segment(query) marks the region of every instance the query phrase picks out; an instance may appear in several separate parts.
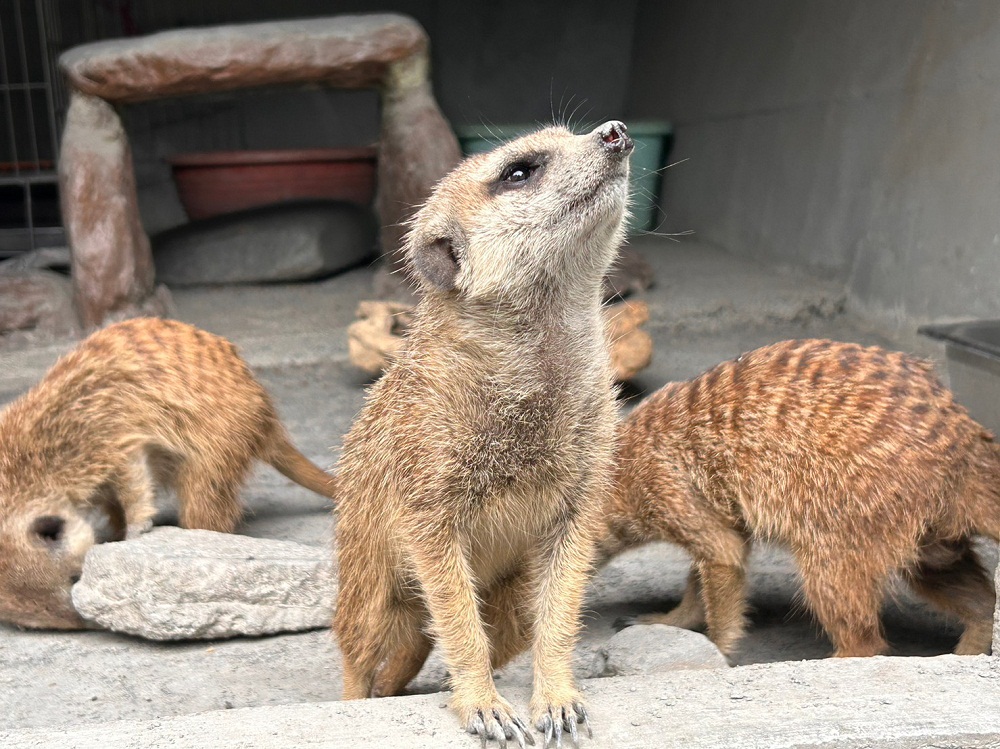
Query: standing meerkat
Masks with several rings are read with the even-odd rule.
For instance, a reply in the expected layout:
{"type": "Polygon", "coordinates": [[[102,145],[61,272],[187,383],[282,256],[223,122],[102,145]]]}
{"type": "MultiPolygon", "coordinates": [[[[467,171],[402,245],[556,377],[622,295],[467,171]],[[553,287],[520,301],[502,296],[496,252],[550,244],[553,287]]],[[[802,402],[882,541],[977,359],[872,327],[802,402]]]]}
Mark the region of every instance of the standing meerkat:
{"type": "Polygon", "coordinates": [[[0,619],[27,627],[69,629],[82,628],[83,622],[71,604],[70,589],[81,572],[84,554],[93,545],[147,529],[155,513],[155,484],[172,486],[177,492],[182,527],[231,532],[243,513],[238,493],[255,459],[269,463],[290,479],[323,496],[332,496],[332,478],[310,462],[291,444],[268,396],[229,341],[180,322],[149,318],[128,320],[96,332],[56,363],[37,386],[0,412],[0,619]]]}
{"type": "Polygon", "coordinates": [[[545,129],[467,160],[441,181],[414,220],[406,242],[409,263],[423,290],[404,348],[373,390],[344,443],[338,474],[338,523],[339,593],[334,625],[344,660],[344,699],[371,697],[379,664],[389,657],[394,690],[408,681],[436,640],[450,668],[454,708],[468,730],[484,739],[534,741],[524,723],[494,685],[493,670],[530,645],[535,659],[531,717],[549,742],[587,719],[571,670],[571,655],[578,632],[580,608],[611,470],[616,408],[600,306],[602,280],[622,240],[631,142],[621,122],[610,122],[580,137],[562,128],[545,129]]]}
{"type": "Polygon", "coordinates": [[[971,547],[972,534],[1000,537],[1000,449],[987,430],[973,420],[933,373],[932,364],[900,353],[822,340],[781,341],[719,365],[691,381],[667,385],[636,408],[621,426],[616,487],[606,510],[607,533],[599,545],[604,561],[624,549],[651,541],[669,541],[683,546],[693,557],[692,575],[680,606],[667,614],[645,614],[632,620],[692,628],[707,623],[709,636],[727,657],[732,655],[745,629],[745,563],[752,538],[789,545],[801,573],[805,602],[834,644],[836,656],[868,656],[886,652],[879,614],[889,576],[897,572],[926,600],[965,625],[956,654],[989,653],[995,597],[992,582],[971,547]]]}

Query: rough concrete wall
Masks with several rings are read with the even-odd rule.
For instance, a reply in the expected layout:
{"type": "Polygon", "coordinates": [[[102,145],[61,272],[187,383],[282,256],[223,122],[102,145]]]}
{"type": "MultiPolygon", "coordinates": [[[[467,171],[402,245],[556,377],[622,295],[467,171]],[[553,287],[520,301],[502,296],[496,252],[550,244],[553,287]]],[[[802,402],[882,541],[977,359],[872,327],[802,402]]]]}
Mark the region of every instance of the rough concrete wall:
{"type": "Polygon", "coordinates": [[[923,320],[1000,315],[1000,109],[1000,16],[995,0],[712,0],[674,0],[668,3],[642,0],[638,10],[629,116],[668,118],[677,127],[673,158],[689,160],[665,173],[666,230],[693,230],[735,252],[798,266],[847,282],[854,305],[895,327],[906,330],[923,320]]]}
{"type": "Polygon", "coordinates": [[[633,30],[637,0],[621,0],[610,7],[604,0],[576,0],[568,4],[554,0],[507,0],[501,3],[477,3],[464,0],[437,0],[435,17],[425,22],[432,41],[435,93],[447,117],[457,125],[543,123],[574,113],[573,122],[584,121],[598,123],[623,116],[629,81],[633,30]]]}
{"type": "MultiPolygon", "coordinates": [[[[398,12],[412,16],[425,27],[431,37],[433,81],[437,98],[449,119],[456,124],[516,123],[548,120],[561,102],[584,103],[576,114],[589,111],[592,118],[621,117],[627,91],[636,0],[619,0],[611,7],[601,0],[575,0],[570,4],[556,0],[507,0],[501,3],[477,3],[466,0],[349,0],[333,3],[328,0],[245,0],[239,3],[207,3],[203,0],[135,0],[135,31],[143,34],[179,27],[251,22],[349,13],[398,12]]],[[[309,135],[297,112],[284,116],[274,111],[269,121],[279,121],[284,132],[271,135],[304,139],[309,135]]],[[[94,13],[112,15],[115,6],[100,6],[94,13]]],[[[348,107],[350,103],[339,100],[338,105],[348,107]]]]}

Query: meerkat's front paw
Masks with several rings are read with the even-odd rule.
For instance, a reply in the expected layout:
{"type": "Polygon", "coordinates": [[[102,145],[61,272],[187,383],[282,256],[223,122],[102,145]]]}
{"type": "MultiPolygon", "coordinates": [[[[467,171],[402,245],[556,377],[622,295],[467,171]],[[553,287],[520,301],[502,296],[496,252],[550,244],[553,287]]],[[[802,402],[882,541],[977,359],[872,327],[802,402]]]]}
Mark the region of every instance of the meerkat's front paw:
{"type": "Polygon", "coordinates": [[[637,616],[622,616],[615,619],[612,626],[616,633],[628,628],[637,625],[641,623],[637,616]]]}
{"type": "Polygon", "coordinates": [[[128,525],[126,529],[126,540],[133,540],[149,532],[153,527],[153,519],[149,519],[141,522],[128,525]]]}
{"type": "Polygon", "coordinates": [[[583,724],[589,738],[593,738],[593,733],[589,723],[589,717],[580,695],[575,690],[568,699],[546,701],[542,700],[533,700],[532,716],[535,727],[544,734],[543,749],[552,744],[556,747],[562,747],[562,734],[568,731],[574,746],[579,746],[578,724],[583,724]]]}
{"type": "Polygon", "coordinates": [[[992,621],[987,620],[968,624],[954,651],[955,655],[978,655],[991,653],[992,631],[992,621]]]}
{"type": "Polygon", "coordinates": [[[458,709],[459,715],[468,732],[479,737],[484,748],[489,740],[496,740],[502,748],[506,746],[508,740],[516,741],[520,749],[525,749],[526,744],[534,745],[534,739],[528,727],[507,702],[498,696],[489,703],[471,706],[458,709]]]}

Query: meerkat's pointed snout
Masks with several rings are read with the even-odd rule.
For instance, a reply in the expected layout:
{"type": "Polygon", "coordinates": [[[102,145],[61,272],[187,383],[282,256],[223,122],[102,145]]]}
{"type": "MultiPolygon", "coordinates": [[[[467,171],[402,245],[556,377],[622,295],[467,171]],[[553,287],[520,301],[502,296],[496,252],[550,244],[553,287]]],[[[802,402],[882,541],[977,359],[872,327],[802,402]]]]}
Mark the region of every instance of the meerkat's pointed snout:
{"type": "Polygon", "coordinates": [[[612,120],[598,127],[594,131],[599,138],[602,146],[607,153],[616,155],[625,156],[632,151],[634,144],[628,133],[626,125],[622,121],[612,120]]]}

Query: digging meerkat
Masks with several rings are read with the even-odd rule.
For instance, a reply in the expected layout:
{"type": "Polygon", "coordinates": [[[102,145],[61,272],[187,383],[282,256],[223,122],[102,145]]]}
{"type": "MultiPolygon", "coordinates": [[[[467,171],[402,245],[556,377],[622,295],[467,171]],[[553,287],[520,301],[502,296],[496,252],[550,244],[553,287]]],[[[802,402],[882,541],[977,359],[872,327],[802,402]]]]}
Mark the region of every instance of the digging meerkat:
{"type": "Polygon", "coordinates": [[[897,571],[926,600],[965,625],[955,653],[976,654],[990,652],[995,595],[992,582],[971,547],[972,534],[1000,537],[1000,448],[986,429],[973,420],[934,374],[930,363],[899,353],[824,340],[783,341],[745,354],[687,382],[669,384],[638,405],[621,426],[615,491],[608,501],[606,534],[599,544],[604,561],[625,549],[655,540],[682,545],[694,559],[690,581],[680,605],[668,614],[644,614],[630,621],[694,628],[706,624],[709,636],[726,656],[732,655],[745,629],[745,563],[753,538],[789,545],[801,573],[805,602],[833,642],[836,656],[869,656],[887,651],[879,617],[889,576],[897,571]]]}
{"type": "Polygon", "coordinates": [[[155,513],[155,484],[176,489],[182,527],[231,532],[243,513],[238,493],[255,459],[268,462],[288,478],[321,495],[332,496],[332,478],[310,462],[291,444],[269,398],[231,342],[180,322],[150,318],[129,320],[98,331],[57,362],[39,384],[0,412],[0,619],[25,627],[71,629],[85,626],[71,604],[70,589],[80,573],[86,551],[96,543],[123,538],[148,528],[155,513]]]}
{"type": "Polygon", "coordinates": [[[406,241],[408,261],[423,290],[405,346],[372,391],[345,441],[337,475],[339,590],[334,626],[344,660],[344,699],[371,697],[380,663],[389,658],[386,693],[405,686],[436,640],[451,672],[452,705],[469,731],[485,739],[533,741],[530,731],[494,685],[492,670],[531,645],[534,658],[532,719],[547,741],[560,739],[564,728],[575,738],[586,713],[571,673],[571,657],[602,507],[610,483],[616,408],[600,306],[601,282],[622,240],[631,141],[622,122],[609,122],[580,137],[560,127],[542,130],[465,161],[443,179],[414,219],[406,241]]]}

